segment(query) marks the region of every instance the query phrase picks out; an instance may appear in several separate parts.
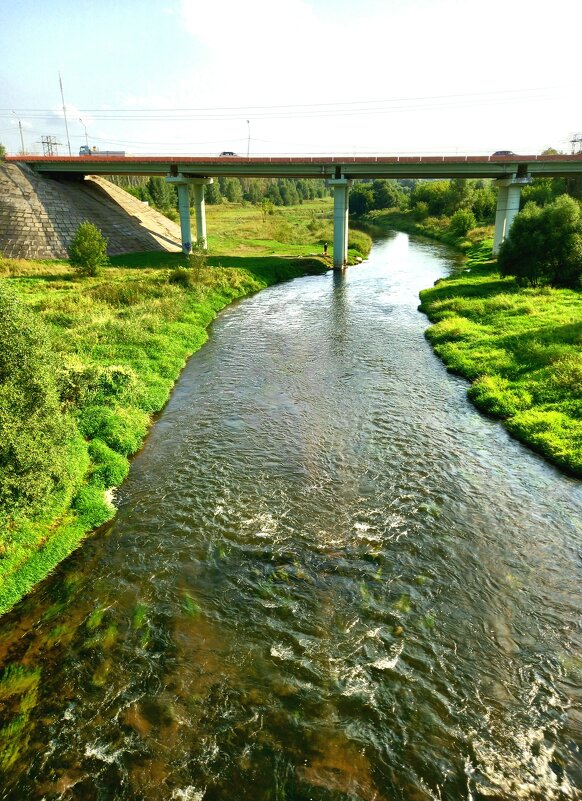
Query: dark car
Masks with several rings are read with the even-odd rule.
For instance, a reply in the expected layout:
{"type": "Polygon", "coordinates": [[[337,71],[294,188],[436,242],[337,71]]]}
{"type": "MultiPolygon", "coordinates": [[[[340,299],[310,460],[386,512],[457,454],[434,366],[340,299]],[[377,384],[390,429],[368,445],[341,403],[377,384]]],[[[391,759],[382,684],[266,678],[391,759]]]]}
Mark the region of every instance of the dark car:
{"type": "Polygon", "coordinates": [[[497,151],[492,154],[493,157],[498,156],[512,156],[517,155],[513,152],[508,150],[499,150],[501,151],[497,151]]]}
{"type": "Polygon", "coordinates": [[[219,154],[220,157],[235,157],[238,155],[234,152],[230,151],[224,151],[219,154]]]}

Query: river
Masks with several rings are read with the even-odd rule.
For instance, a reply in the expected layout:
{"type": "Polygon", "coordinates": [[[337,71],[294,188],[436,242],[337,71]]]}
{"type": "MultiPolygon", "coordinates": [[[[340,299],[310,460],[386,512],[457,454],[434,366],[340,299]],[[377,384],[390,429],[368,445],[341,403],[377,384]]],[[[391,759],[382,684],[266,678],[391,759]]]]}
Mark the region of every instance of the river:
{"type": "Polygon", "coordinates": [[[118,515],[0,622],[1,799],[255,801],[477,801],[481,799],[579,799],[582,785],[582,658],[580,654],[582,487],[509,437],[501,425],[480,415],[466,400],[466,382],[447,373],[422,336],[428,320],[417,310],[419,290],[462,265],[446,247],[397,233],[378,239],[367,262],[338,275],[303,278],[268,289],[227,309],[213,325],[209,342],[192,357],[117,497],[118,515]]]}

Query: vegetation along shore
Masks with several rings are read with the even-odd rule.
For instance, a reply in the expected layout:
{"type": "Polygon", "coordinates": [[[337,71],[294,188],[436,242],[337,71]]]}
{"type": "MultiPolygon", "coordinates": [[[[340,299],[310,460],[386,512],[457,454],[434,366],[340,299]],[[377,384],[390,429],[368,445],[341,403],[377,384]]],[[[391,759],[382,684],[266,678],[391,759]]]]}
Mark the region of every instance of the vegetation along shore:
{"type": "MultiPolygon", "coordinates": [[[[188,357],[205,342],[208,324],[225,305],[274,283],[327,270],[330,262],[322,257],[323,241],[332,240],[331,198],[315,197],[298,206],[277,209],[273,204],[223,204],[209,208],[210,252],[187,258],[177,253],[148,253],[114,257],[93,276],[82,275],[67,262],[0,259],[0,365],[2,412],[0,419],[0,456],[4,473],[0,488],[0,614],[9,608],[77,546],[84,535],[110,519],[115,514],[111,490],[127,476],[130,456],[140,448],[154,414],[163,407],[188,357]]],[[[368,236],[355,231],[351,244],[352,260],[365,256],[371,244],[368,236]]]]}
{"type": "MultiPolygon", "coordinates": [[[[366,208],[360,219],[370,225],[412,232],[441,241],[467,254],[466,269],[421,292],[421,309],[433,323],[425,335],[448,369],[472,381],[467,395],[482,412],[501,420],[510,433],[571,475],[582,478],[582,237],[582,216],[578,185],[573,187],[572,198],[564,179],[536,179],[523,193],[522,210],[497,260],[491,256],[495,199],[492,188],[485,182],[432,181],[417,184],[407,193],[396,194],[391,209],[366,208]]],[[[367,198],[373,204],[373,194],[367,198]]]]}

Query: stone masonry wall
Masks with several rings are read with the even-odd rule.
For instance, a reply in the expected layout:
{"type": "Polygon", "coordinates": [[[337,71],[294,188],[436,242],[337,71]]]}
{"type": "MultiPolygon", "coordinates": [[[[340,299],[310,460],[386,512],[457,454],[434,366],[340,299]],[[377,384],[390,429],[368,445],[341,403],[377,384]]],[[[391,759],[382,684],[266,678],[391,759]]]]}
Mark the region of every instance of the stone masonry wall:
{"type": "Polygon", "coordinates": [[[181,251],[180,227],[120,188],[98,176],[89,176],[84,180],[55,179],[36,173],[24,165],[14,164],[0,164],[0,254],[14,258],[59,259],[67,258],[67,247],[79,223],[88,220],[100,228],[108,240],[108,253],[112,255],[130,252],[162,250],[181,251]]]}

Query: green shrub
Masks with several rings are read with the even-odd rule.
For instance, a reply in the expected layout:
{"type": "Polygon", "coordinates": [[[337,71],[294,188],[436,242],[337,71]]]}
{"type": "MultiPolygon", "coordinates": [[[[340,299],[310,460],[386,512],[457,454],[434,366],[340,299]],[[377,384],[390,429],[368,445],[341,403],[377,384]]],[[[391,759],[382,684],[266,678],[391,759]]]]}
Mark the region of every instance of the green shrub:
{"type": "Polygon", "coordinates": [[[32,316],[5,286],[0,285],[0,519],[11,519],[16,513],[35,514],[52,491],[69,485],[72,480],[68,463],[68,444],[76,434],[72,420],[62,412],[55,377],[58,371],[58,362],[49,345],[47,332],[37,318],[32,316]]]}
{"type": "Polygon", "coordinates": [[[476,225],[476,218],[472,211],[465,209],[458,209],[453,215],[450,221],[449,228],[450,232],[456,236],[465,236],[469,230],[473,229],[476,225]]]}
{"type": "Polygon", "coordinates": [[[6,154],[6,150],[4,146],[0,143],[0,162],[4,161],[5,159],[6,154]]]}
{"type": "Polygon", "coordinates": [[[86,221],[80,224],[69,246],[69,260],[71,265],[83,275],[93,276],[97,274],[98,268],[107,264],[107,240],[96,226],[86,221]]]}
{"type": "Polygon", "coordinates": [[[171,270],[168,277],[168,281],[173,284],[186,288],[193,286],[196,282],[194,273],[190,270],[184,267],[176,267],[175,269],[171,270]]]}
{"type": "Polygon", "coordinates": [[[517,284],[535,286],[546,284],[558,287],[578,288],[582,279],[582,214],[579,202],[565,195],[541,208],[530,202],[516,217],[508,237],[501,245],[498,260],[501,276],[515,276],[517,284]]]}

